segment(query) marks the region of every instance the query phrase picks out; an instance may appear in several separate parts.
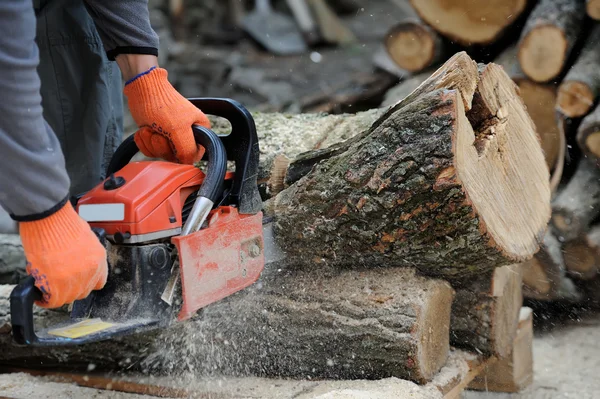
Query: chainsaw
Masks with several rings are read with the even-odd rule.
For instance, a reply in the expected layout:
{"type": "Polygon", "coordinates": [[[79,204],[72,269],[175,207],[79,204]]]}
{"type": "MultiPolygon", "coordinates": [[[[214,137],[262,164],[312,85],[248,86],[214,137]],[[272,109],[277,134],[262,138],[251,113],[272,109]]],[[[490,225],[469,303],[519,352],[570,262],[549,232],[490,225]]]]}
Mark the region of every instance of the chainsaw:
{"type": "Polygon", "coordinates": [[[14,288],[10,296],[11,318],[13,338],[17,344],[37,346],[74,345],[95,342],[166,327],[174,322],[190,319],[203,308],[251,285],[260,277],[265,264],[265,234],[271,234],[268,226],[263,234],[262,204],[257,185],[259,146],[255,125],[251,114],[240,104],[230,99],[196,98],[188,99],[205,113],[227,119],[231,125],[231,133],[220,136],[210,129],[195,124],[192,128],[196,142],[205,148],[205,168],[162,161],[131,161],[139,151],[131,135],[115,151],[107,170],[108,178],[88,192],[75,196],[71,200],[80,217],[87,221],[108,253],[109,274],[105,287],[72,304],[69,321],[35,332],[33,304],[43,298],[30,275],[14,288]],[[228,171],[228,160],[235,165],[235,172],[228,171]]]}

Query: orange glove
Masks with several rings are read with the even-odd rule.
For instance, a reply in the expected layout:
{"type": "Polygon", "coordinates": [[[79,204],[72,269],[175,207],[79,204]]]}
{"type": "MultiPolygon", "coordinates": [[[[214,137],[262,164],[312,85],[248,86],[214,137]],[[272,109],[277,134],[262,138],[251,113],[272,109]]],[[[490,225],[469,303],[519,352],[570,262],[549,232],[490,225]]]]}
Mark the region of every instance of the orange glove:
{"type": "Polygon", "coordinates": [[[106,284],[108,270],[106,256],[106,251],[88,225],[75,211],[69,201],[60,210],[43,219],[29,222],[20,222],[19,226],[21,238],[27,262],[27,272],[35,278],[37,287],[44,293],[43,302],[35,302],[40,306],[48,308],[56,308],[79,299],[87,297],[92,290],[100,289],[106,284]]]}
{"type": "Polygon", "coordinates": [[[176,91],[167,79],[167,71],[160,68],[151,68],[150,70],[135,77],[126,83],[124,92],[127,97],[129,108],[134,119],[140,129],[136,132],[134,139],[141,152],[148,157],[164,159],[168,161],[189,164],[195,163],[201,159],[204,153],[204,148],[196,144],[191,127],[194,123],[210,128],[210,123],[206,115],[176,91]]]}

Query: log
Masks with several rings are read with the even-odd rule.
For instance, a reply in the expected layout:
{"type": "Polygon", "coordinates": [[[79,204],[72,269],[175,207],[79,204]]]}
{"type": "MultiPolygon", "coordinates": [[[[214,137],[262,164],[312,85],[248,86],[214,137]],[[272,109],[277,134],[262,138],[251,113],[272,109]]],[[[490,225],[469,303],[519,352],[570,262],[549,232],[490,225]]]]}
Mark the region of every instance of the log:
{"type": "Polygon", "coordinates": [[[523,307],[520,311],[517,334],[513,341],[511,355],[497,362],[485,367],[482,373],[476,377],[469,386],[469,389],[488,392],[496,392],[517,393],[522,391],[533,383],[533,312],[531,308],[523,307]]]}
{"type": "Polygon", "coordinates": [[[600,1],[598,0],[587,0],[586,5],[586,9],[588,16],[595,20],[600,20],[600,1]]]}
{"type": "Polygon", "coordinates": [[[421,18],[440,33],[452,40],[464,45],[481,44],[489,44],[493,42],[526,10],[527,0],[496,0],[484,2],[480,2],[465,0],[411,0],[410,2],[421,18]]]}
{"type": "Polygon", "coordinates": [[[275,230],[290,262],[301,265],[308,259],[338,267],[366,264],[378,264],[414,266],[425,274],[456,279],[480,274],[499,266],[526,260],[535,252],[549,216],[549,175],[534,128],[513,83],[498,65],[482,66],[480,73],[465,53],[458,53],[416,90],[385,113],[367,132],[335,147],[305,155],[304,165],[315,159],[314,167],[300,180],[277,195],[266,210],[276,216],[275,230]]]}
{"type": "Polygon", "coordinates": [[[391,59],[401,68],[412,73],[419,72],[427,68],[440,62],[445,55],[444,48],[444,43],[439,35],[431,28],[418,19],[409,19],[401,22],[391,28],[386,35],[385,42],[386,49],[391,59]]]}
{"type": "Polygon", "coordinates": [[[338,379],[398,377],[420,382],[430,381],[446,362],[449,346],[450,308],[454,292],[447,282],[417,277],[412,269],[374,269],[359,271],[346,271],[322,274],[273,270],[263,275],[260,283],[226,301],[207,307],[200,318],[190,323],[182,323],[156,334],[142,335],[69,349],[20,348],[9,344],[7,334],[0,338],[7,349],[0,357],[4,363],[18,364],[27,363],[41,356],[46,366],[54,367],[66,360],[70,366],[92,363],[99,369],[120,367],[136,363],[142,370],[156,372],[196,370],[202,373],[222,372],[231,375],[252,373],[258,375],[286,377],[321,377],[338,379]]]}
{"type": "MultiPolygon", "coordinates": [[[[268,264],[259,281],[248,289],[208,307],[197,318],[161,331],[75,348],[22,348],[9,344],[9,337],[0,335],[0,363],[55,366],[68,362],[70,367],[93,365],[98,368],[130,367],[163,374],[182,371],[324,378],[376,378],[394,376],[420,382],[428,381],[442,367],[448,353],[452,288],[439,276],[458,281],[492,273],[496,266],[530,258],[538,248],[538,236],[545,230],[550,212],[547,168],[531,122],[511,80],[497,65],[477,65],[464,53],[457,54],[401,102],[392,107],[349,116],[255,114],[264,160],[273,152],[291,159],[284,182],[288,187],[264,203],[265,214],[275,217],[275,241],[286,253],[286,259],[268,264]],[[310,129],[323,123],[331,123],[331,135],[310,129]],[[414,273],[416,266],[430,276],[414,273]]],[[[42,323],[48,320],[46,314],[39,315],[42,323]]]]}
{"type": "Polygon", "coordinates": [[[583,158],[580,161],[574,174],[567,184],[558,194],[553,202],[551,224],[556,235],[566,242],[575,239],[586,231],[591,222],[600,214],[600,171],[596,165],[590,160],[583,158]]]}
{"type": "Polygon", "coordinates": [[[507,356],[511,353],[513,340],[516,333],[520,310],[522,303],[522,271],[520,265],[510,265],[497,268],[492,276],[485,276],[456,290],[456,296],[452,306],[451,327],[451,344],[457,347],[466,348],[483,354],[497,356],[502,358],[507,356]]]}
{"type": "Polygon", "coordinates": [[[579,147],[586,156],[597,163],[600,158],[600,104],[595,107],[595,109],[583,119],[577,131],[577,142],[579,147]]]}
{"type": "Polygon", "coordinates": [[[535,82],[547,82],[559,76],[564,68],[572,50],[581,32],[585,13],[585,6],[582,0],[540,0],[529,17],[522,32],[519,44],[518,56],[519,62],[525,74],[535,82]]]}
{"type": "Polygon", "coordinates": [[[593,279],[597,277],[598,269],[600,262],[600,226],[594,226],[584,236],[579,239],[569,242],[564,245],[564,257],[566,269],[572,277],[585,280],[593,279]]]}
{"type": "Polygon", "coordinates": [[[592,108],[596,99],[600,94],[600,59],[600,25],[596,24],[592,29],[575,63],[569,70],[559,87],[558,96],[556,107],[559,112],[568,117],[573,118],[585,116],[592,108]]]}
{"type": "Polygon", "coordinates": [[[530,260],[523,264],[523,293],[526,298],[545,301],[562,300],[577,302],[581,300],[582,296],[581,292],[566,275],[566,270],[561,244],[549,229],[545,235],[540,251],[530,260]]]}

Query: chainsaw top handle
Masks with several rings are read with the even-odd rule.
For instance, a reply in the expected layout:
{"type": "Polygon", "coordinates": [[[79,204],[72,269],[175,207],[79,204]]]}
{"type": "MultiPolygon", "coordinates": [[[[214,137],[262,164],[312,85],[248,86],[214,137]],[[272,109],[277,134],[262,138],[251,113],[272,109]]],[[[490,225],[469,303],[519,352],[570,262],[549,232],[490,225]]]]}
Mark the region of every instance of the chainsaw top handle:
{"type": "MultiPolygon", "coordinates": [[[[258,190],[257,181],[259,158],[259,144],[254,121],[249,111],[237,101],[224,98],[191,98],[187,99],[206,114],[218,116],[226,119],[230,122],[232,130],[228,136],[218,136],[225,149],[227,160],[235,162],[235,174],[231,188],[227,194],[220,201],[220,205],[235,205],[238,209],[240,214],[256,214],[262,210],[262,201],[258,190]]],[[[126,165],[139,151],[132,135],[123,141],[114,154],[107,170],[107,176],[116,173],[126,165]]],[[[200,126],[193,126],[194,134],[197,142],[205,147],[209,163],[207,169],[209,174],[211,167],[211,157],[215,153],[203,143],[199,141],[198,135],[209,130],[200,126]]],[[[210,198],[213,202],[218,201],[223,192],[220,185],[217,199],[210,198]]],[[[207,181],[206,187],[206,191],[214,185],[207,181]]]]}

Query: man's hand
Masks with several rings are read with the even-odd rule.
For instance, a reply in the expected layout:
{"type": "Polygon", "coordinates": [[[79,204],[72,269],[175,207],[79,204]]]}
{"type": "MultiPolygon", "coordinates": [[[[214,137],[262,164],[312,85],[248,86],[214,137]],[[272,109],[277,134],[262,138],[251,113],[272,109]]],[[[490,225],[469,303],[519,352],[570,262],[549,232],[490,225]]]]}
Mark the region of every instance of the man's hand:
{"type": "Polygon", "coordinates": [[[20,234],[27,262],[27,272],[35,278],[37,287],[43,292],[43,301],[36,303],[40,306],[48,308],[56,308],[79,299],[83,299],[89,295],[91,291],[103,288],[106,282],[108,273],[106,251],[87,223],[77,215],[71,204],[67,202],[62,209],[43,219],[19,224],[20,234]]]}
{"type": "MultiPolygon", "coordinates": [[[[199,161],[204,153],[204,148],[196,144],[191,127],[194,123],[210,128],[210,123],[207,116],[177,92],[169,82],[167,78],[167,71],[156,66],[150,68],[128,79],[124,90],[132,116],[140,128],[134,137],[136,143],[141,152],[146,156],[161,158],[169,161],[190,164],[199,161]]],[[[146,56],[118,56],[117,60],[126,79],[136,71],[151,64],[151,59],[146,56]]]]}

